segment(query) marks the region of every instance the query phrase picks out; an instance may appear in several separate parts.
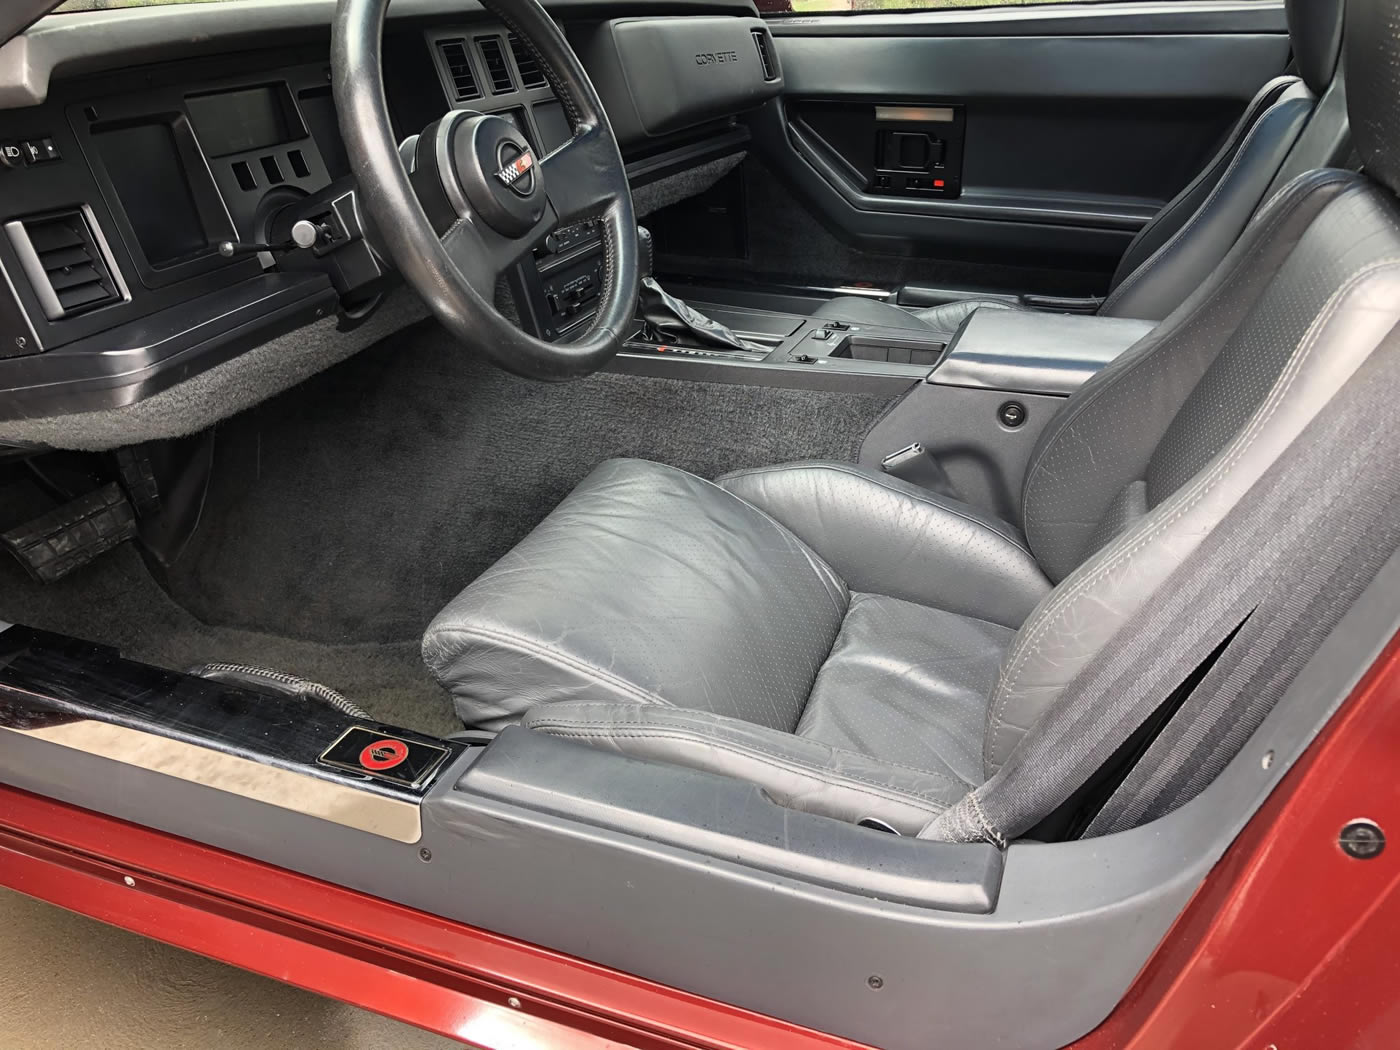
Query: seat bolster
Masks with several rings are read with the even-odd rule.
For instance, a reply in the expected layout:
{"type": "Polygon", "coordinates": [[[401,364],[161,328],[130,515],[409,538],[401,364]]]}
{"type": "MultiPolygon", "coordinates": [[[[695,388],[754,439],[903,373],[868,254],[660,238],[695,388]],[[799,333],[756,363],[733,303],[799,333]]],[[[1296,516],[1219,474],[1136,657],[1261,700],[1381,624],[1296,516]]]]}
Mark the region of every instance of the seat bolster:
{"type": "Polygon", "coordinates": [[[813,461],[734,472],[718,479],[723,487],[771,516],[811,547],[844,579],[851,590],[890,596],[1016,629],[1051,587],[1014,525],[896,478],[842,463],[813,461]]]}
{"type": "Polygon", "coordinates": [[[1257,211],[1266,203],[1265,195],[1313,111],[1316,100],[1300,81],[1288,87],[1247,131],[1223,175],[1191,217],[1144,262],[1118,283],[1099,311],[1108,316],[1161,321],[1186,300],[1226,256],[1257,211]]]}
{"type": "Polygon", "coordinates": [[[535,530],[440,612],[423,636],[424,661],[451,695],[468,727],[499,731],[534,705],[563,701],[598,700],[685,707],[731,715],[787,731],[795,729],[818,670],[831,649],[849,602],[847,589],[827,565],[772,519],[708,481],[670,467],[636,460],[611,460],[597,468],[535,530]]]}
{"type": "Polygon", "coordinates": [[[729,776],[756,784],[782,806],[854,823],[870,816],[906,834],[916,834],[933,818],[965,796],[972,786],[952,777],[896,765],[780,731],[708,712],[622,703],[572,702],[535,706],[521,722],[530,729],[580,741],[636,758],[672,763],[729,776]]]}

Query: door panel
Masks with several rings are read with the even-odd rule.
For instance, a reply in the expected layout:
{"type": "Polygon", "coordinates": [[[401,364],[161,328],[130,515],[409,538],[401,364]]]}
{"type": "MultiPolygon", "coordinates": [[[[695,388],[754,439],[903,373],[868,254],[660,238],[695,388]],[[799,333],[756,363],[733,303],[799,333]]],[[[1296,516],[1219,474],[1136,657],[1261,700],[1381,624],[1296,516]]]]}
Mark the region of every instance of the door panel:
{"type": "MultiPolygon", "coordinates": [[[[843,243],[859,251],[948,262],[999,263],[1016,282],[1029,270],[1061,267],[1090,275],[1102,289],[1133,234],[1205,164],[1251,97],[1287,65],[1289,48],[1281,4],[1251,0],[1236,4],[1178,2],[1029,9],[961,10],[907,14],[772,18],[787,92],[751,117],[757,151],[807,210],[843,243]],[[912,109],[949,113],[946,136],[929,122],[899,142],[915,144],[904,156],[913,179],[900,175],[899,150],[883,117],[912,109]]],[[[763,215],[750,215],[750,237],[763,236],[763,215]]],[[[1007,285],[1006,291],[1041,291],[1038,287],[1007,285]]],[[[830,278],[860,279],[861,273],[830,274],[830,278]]]]}

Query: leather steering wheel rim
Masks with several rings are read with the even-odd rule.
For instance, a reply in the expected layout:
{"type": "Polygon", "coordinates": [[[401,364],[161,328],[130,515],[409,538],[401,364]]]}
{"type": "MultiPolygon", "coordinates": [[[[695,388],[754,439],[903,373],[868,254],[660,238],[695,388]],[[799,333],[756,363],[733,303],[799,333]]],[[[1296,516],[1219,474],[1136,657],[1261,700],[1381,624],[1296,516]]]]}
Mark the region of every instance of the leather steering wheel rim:
{"type": "Polygon", "coordinates": [[[541,380],[563,380],[593,373],[619,350],[633,322],[640,261],[635,216],[623,162],[601,101],[582,65],[556,24],[535,0],[483,0],[483,4],[529,47],[562,105],[574,137],[518,175],[522,189],[506,181],[512,153],[501,171],[488,171],[474,143],[495,118],[454,110],[424,131],[415,152],[432,171],[411,175],[400,155],[389,118],[382,63],[383,28],[389,0],[340,0],[333,27],[331,68],[334,98],[361,203],[371,222],[376,240],[438,319],[458,340],[480,348],[498,365],[517,374],[541,380]],[[595,218],[600,222],[604,255],[598,310],[586,333],[568,342],[550,343],[525,333],[494,307],[495,282],[557,224],[595,218]],[[500,206],[529,214],[504,216],[530,228],[504,227],[500,206]]]}

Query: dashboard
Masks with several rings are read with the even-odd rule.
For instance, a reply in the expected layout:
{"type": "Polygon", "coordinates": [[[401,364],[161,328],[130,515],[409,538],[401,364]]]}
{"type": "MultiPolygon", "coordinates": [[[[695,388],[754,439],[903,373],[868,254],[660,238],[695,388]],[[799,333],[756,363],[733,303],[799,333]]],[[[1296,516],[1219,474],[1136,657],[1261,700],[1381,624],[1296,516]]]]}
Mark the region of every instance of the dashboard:
{"type": "MultiPolygon", "coordinates": [[[[370,315],[396,281],[359,206],[330,88],[329,23],[334,6],[319,0],[260,0],[247,4],[200,5],[48,18],[0,50],[0,421],[122,410],[318,318],[337,316],[346,328],[370,315]]],[[[749,133],[736,116],[781,90],[771,38],[748,4],[610,4],[605,11],[567,2],[550,9],[600,89],[636,190],[743,152],[749,133]],[[719,72],[699,55],[735,54],[719,72]]],[[[541,156],[570,138],[563,108],[524,42],[483,12],[425,0],[393,6],[383,45],[387,94],[396,133],[402,142],[454,107],[498,114],[511,122],[541,156]]],[[[562,338],[589,319],[589,294],[596,294],[597,246],[587,225],[554,231],[510,279],[522,323],[546,338],[562,338]]]]}

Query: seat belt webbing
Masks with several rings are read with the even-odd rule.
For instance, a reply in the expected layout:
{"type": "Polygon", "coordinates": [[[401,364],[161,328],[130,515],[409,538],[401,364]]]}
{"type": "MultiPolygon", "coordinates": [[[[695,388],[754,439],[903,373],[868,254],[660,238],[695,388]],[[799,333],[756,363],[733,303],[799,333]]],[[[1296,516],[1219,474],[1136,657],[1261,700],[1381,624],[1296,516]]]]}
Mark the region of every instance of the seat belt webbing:
{"type": "Polygon", "coordinates": [[[1090,825],[1089,834],[1129,827],[1174,808],[1209,782],[1257,727],[1292,679],[1400,541],[1400,427],[1392,423],[1396,391],[1400,391],[1400,333],[1394,330],[1263,476],[1060,695],[996,775],[930,823],[920,837],[946,841],[987,841],[1002,844],[1034,827],[1099,770],[1182,682],[1242,623],[1246,623],[1090,825]]]}

